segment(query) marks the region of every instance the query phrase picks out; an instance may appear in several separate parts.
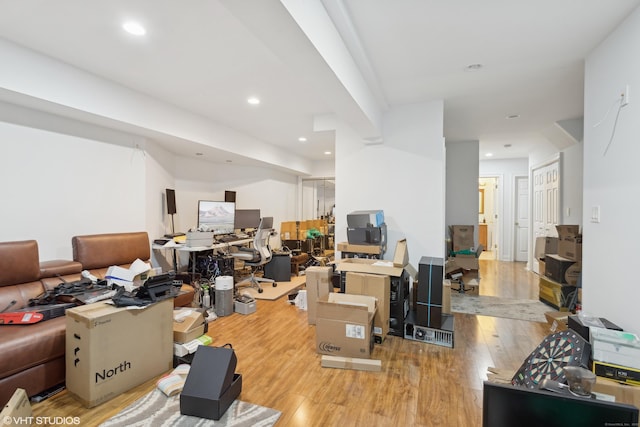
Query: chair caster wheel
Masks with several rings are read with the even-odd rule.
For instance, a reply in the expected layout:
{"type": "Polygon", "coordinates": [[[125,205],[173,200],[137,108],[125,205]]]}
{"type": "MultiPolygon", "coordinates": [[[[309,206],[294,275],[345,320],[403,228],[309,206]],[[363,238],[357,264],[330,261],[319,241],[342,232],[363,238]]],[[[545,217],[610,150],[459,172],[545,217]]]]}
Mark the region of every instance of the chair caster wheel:
{"type": "Polygon", "coordinates": [[[259,288],[261,289],[258,289],[258,293],[263,293],[263,289],[259,288]]]}
{"type": "Polygon", "coordinates": [[[272,285],[273,287],[277,287],[277,283],[274,282],[272,285]]]}

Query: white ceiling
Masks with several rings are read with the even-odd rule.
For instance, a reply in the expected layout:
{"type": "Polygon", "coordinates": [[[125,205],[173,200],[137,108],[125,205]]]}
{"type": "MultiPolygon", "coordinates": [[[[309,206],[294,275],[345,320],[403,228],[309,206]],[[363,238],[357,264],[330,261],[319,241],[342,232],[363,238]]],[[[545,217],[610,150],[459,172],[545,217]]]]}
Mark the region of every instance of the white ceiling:
{"type": "MultiPolygon", "coordinates": [[[[444,99],[444,133],[448,141],[480,140],[481,154],[492,150],[497,158],[526,156],[556,122],[583,116],[584,57],[640,4],[640,0],[546,0],[528,1],[506,0],[279,0],[192,0],[185,2],[166,0],[0,0],[0,37],[72,65],[311,160],[332,158],[323,153],[334,150],[333,132],[313,132],[314,117],[335,114],[348,121],[362,121],[367,114],[356,110],[363,105],[318,42],[316,25],[327,27],[331,21],[320,19],[329,16],[363,78],[376,110],[381,113],[399,104],[444,99]],[[120,30],[123,19],[137,19],[147,27],[147,36],[137,39],[120,30]],[[259,106],[249,106],[245,100],[253,94],[263,100],[259,106]],[[483,64],[479,72],[464,71],[467,64],[483,64]],[[519,119],[506,120],[506,115],[519,114],[519,119]],[[300,135],[309,138],[306,143],[297,142],[300,135]]],[[[361,131],[362,137],[375,137],[375,125],[361,131]]],[[[176,151],[184,148],[179,141],[171,141],[176,151]]]]}

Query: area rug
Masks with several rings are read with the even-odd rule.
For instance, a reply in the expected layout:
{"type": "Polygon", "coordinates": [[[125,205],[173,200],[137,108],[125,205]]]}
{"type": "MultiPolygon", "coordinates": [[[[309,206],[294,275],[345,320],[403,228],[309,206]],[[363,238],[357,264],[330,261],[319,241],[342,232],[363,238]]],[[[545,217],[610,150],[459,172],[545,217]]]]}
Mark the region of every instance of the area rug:
{"type": "Polygon", "coordinates": [[[451,306],[452,312],[507,318],[522,320],[541,322],[547,322],[543,313],[554,310],[537,300],[500,298],[491,296],[479,296],[451,292],[451,306]]]}
{"type": "Polygon", "coordinates": [[[179,395],[168,397],[157,389],[153,391],[138,400],[107,421],[100,425],[100,427],[157,427],[161,426],[182,427],[203,427],[207,426],[242,427],[260,426],[264,427],[273,426],[281,415],[280,411],[237,400],[233,403],[218,421],[183,415],[180,414],[179,395]]]}
{"type": "Polygon", "coordinates": [[[260,293],[255,289],[248,287],[242,287],[238,289],[241,293],[248,293],[256,299],[269,300],[275,300],[287,294],[293,290],[298,288],[302,288],[306,283],[306,276],[293,276],[290,281],[286,282],[282,281],[278,281],[276,287],[274,287],[269,283],[262,283],[261,285],[264,292],[260,293]]]}

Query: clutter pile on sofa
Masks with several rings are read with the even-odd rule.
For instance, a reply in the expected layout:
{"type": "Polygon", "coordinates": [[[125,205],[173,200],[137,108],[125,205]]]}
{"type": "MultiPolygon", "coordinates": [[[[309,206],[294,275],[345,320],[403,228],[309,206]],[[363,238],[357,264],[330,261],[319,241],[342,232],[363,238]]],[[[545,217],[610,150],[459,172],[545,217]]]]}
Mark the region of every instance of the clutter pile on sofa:
{"type": "MultiPolygon", "coordinates": [[[[132,232],[76,236],[72,238],[73,260],[62,260],[40,261],[37,241],[31,240],[8,242],[0,242],[0,312],[8,313],[28,307],[35,301],[54,294],[54,290],[64,284],[81,281],[88,276],[102,280],[106,278],[109,268],[115,266],[128,269],[136,260],[148,261],[151,257],[149,236],[146,232],[132,232]]],[[[61,316],[30,324],[0,324],[0,404],[4,405],[18,387],[24,389],[31,397],[65,382],[65,316],[61,316]]],[[[174,306],[189,306],[193,299],[193,289],[185,284],[180,292],[174,299],[174,306]]]]}

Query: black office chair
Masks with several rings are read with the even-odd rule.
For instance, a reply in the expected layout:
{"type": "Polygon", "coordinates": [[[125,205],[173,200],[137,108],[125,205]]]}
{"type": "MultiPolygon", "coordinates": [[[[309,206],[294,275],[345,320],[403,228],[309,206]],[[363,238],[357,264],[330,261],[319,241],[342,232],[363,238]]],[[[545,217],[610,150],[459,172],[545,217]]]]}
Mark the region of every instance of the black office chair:
{"type": "Polygon", "coordinates": [[[256,289],[260,293],[264,292],[260,284],[262,282],[271,283],[274,288],[278,284],[272,279],[261,277],[256,277],[255,273],[264,265],[268,263],[272,257],[272,252],[269,244],[269,240],[273,230],[273,217],[263,217],[255,234],[252,247],[240,247],[238,252],[230,253],[233,257],[244,261],[246,265],[251,266],[251,275],[237,283],[236,287],[245,286],[249,286],[256,289]]]}

